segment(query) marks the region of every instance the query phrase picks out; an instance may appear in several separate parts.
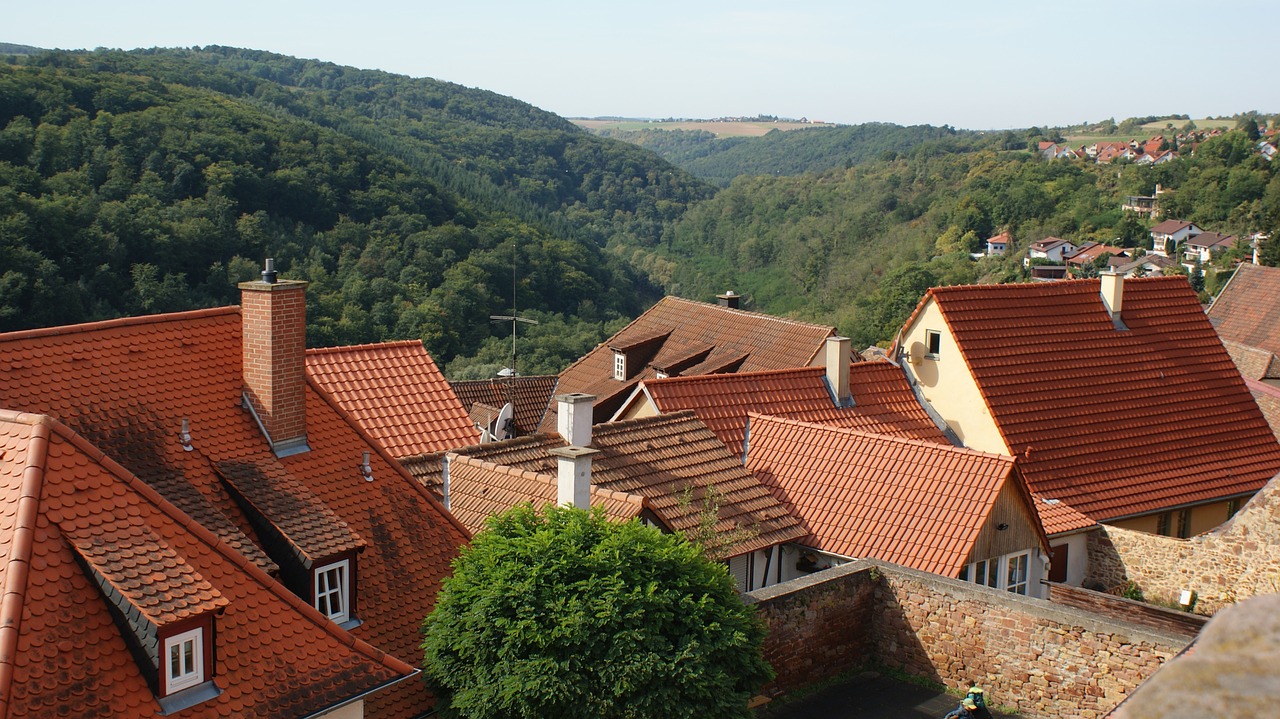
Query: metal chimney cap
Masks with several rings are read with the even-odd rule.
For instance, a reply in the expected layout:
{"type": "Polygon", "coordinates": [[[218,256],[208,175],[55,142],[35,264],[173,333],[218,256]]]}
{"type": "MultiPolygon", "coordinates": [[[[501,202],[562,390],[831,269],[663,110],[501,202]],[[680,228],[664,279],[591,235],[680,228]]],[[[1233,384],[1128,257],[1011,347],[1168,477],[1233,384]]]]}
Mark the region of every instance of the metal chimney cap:
{"type": "Polygon", "coordinates": [[[278,274],[274,268],[274,258],[267,258],[265,261],[265,268],[261,274],[262,281],[269,284],[275,284],[278,278],[278,274]]]}

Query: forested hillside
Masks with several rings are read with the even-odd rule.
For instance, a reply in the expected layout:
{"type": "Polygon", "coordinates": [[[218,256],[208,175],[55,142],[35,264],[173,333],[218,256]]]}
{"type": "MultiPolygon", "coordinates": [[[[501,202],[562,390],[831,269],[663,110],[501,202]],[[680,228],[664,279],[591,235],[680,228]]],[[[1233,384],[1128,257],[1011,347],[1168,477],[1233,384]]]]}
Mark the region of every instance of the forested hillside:
{"type": "MultiPolygon", "coordinates": [[[[1231,132],[1201,144],[1194,157],[1155,167],[1042,160],[1037,154],[950,141],[927,143],[906,156],[813,175],[789,177],[740,177],[713,199],[691,208],[660,247],[622,253],[676,293],[698,297],[732,288],[752,299],[756,308],[836,324],[860,346],[890,340],[926,288],[936,284],[1026,280],[1018,250],[1051,234],[1078,242],[1090,240],[1140,246],[1149,242],[1146,223],[1120,210],[1125,195],[1151,194],[1157,182],[1173,191],[1161,197],[1167,216],[1195,221],[1203,227],[1240,236],[1280,229],[1280,181],[1274,165],[1263,160],[1243,132],[1231,132]],[[968,259],[985,239],[1001,231],[1012,233],[1016,250],[1004,258],[968,259]]],[[[1272,265],[1280,258],[1280,243],[1273,241],[1264,248],[1272,265]]]]}
{"type": "Polygon", "coordinates": [[[959,136],[974,136],[969,132],[958,132],[948,127],[914,126],[907,127],[883,123],[868,123],[854,126],[820,127],[786,132],[774,131],[760,137],[718,137],[704,130],[602,130],[600,135],[626,141],[653,151],[674,164],[703,179],[727,186],[734,178],[745,175],[793,175],[824,172],[836,168],[843,168],[904,153],[925,142],[959,136]]]}
{"type": "Polygon", "coordinates": [[[577,341],[528,371],[554,371],[599,340],[607,322],[636,314],[657,297],[658,289],[599,249],[607,240],[652,244],[688,202],[711,195],[707,187],[641,149],[591,136],[552,114],[495,94],[454,85],[248,51],[211,49],[142,52],[46,53],[0,67],[0,329],[15,329],[234,302],[236,281],[254,276],[264,256],[274,256],[287,276],[311,280],[311,345],[422,337],[440,360],[474,353],[493,334],[487,317],[511,308],[512,263],[516,263],[520,308],[532,308],[559,331],[556,342],[577,341]]]}

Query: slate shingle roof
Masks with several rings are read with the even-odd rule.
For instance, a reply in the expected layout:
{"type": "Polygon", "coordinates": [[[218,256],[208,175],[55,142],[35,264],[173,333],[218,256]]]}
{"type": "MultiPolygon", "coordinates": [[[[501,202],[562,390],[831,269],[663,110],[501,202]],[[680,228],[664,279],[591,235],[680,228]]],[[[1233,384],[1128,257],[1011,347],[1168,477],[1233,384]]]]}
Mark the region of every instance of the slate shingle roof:
{"type": "MultiPolygon", "coordinates": [[[[557,393],[588,393],[596,397],[597,420],[611,416],[640,380],[655,377],[655,369],[692,358],[697,359],[697,363],[679,370],[682,376],[731,371],[749,372],[807,366],[822,348],[826,337],[836,334],[833,327],[816,325],[673,297],[665,297],[617,334],[594,349],[561,373],[557,393]],[[614,348],[638,348],[627,381],[613,380],[614,348]],[[703,359],[697,356],[708,347],[712,348],[703,359]]],[[[554,404],[541,424],[541,432],[556,431],[554,404]]]]}
{"type": "MultiPolygon", "coordinates": [[[[555,474],[541,474],[527,470],[505,466],[463,455],[453,455],[449,462],[450,492],[450,511],[473,533],[481,531],[487,518],[518,505],[528,503],[536,507],[557,503],[557,478],[555,474]]],[[[644,507],[644,497],[608,490],[594,485],[591,489],[591,506],[603,508],[609,518],[623,522],[639,517],[644,507]]]]}
{"type": "MultiPolygon", "coordinates": [[[[368,543],[357,556],[358,594],[356,613],[363,623],[352,634],[411,666],[420,663],[418,630],[454,557],[470,535],[395,460],[314,384],[308,381],[305,394],[309,451],[277,460],[251,417],[241,406],[241,319],[238,307],[134,318],[0,335],[0,407],[52,415],[82,435],[240,553],[262,566],[263,541],[235,500],[218,468],[231,464],[254,468],[255,480],[298,482],[315,498],[288,503],[288,493],[271,493],[270,511],[277,526],[309,527],[302,515],[322,505],[345,523],[350,535],[344,539],[319,527],[299,532],[296,541],[331,548],[358,537],[368,543]],[[182,419],[189,419],[193,451],[182,451],[178,438],[182,419]],[[358,468],[364,452],[369,452],[374,481],[366,483],[358,468]]],[[[434,703],[422,682],[408,681],[366,699],[366,716],[408,716],[426,711],[434,703]]],[[[280,628],[267,622],[255,640],[270,643],[280,628]]]]}
{"type": "Polygon", "coordinates": [[[419,340],[307,350],[306,364],[308,375],[396,458],[449,449],[478,442],[479,434],[453,390],[419,340]]]}
{"type": "Polygon", "coordinates": [[[737,456],[741,456],[747,416],[752,412],[863,430],[875,433],[949,443],[920,405],[900,368],[891,362],[882,360],[851,363],[850,386],[854,407],[837,408],[825,379],[825,368],[805,367],[772,371],[645,380],[642,389],[662,412],[692,410],[726,445],[737,456]]]}
{"type": "Polygon", "coordinates": [[[181,712],[184,717],[270,717],[307,715],[414,673],[414,669],[336,627],[231,547],[63,424],[46,416],[0,410],[0,582],[6,589],[0,604],[0,715],[8,717],[151,716],[159,710],[152,691],[95,581],[108,582],[154,623],[164,624],[216,611],[217,682],[223,693],[181,712]],[[78,563],[77,554],[92,568],[88,572],[78,563]]]}
{"type": "MultiPolygon", "coordinates": [[[[518,436],[536,433],[541,422],[549,407],[558,382],[558,376],[550,375],[453,382],[452,386],[459,399],[470,412],[473,420],[479,419],[473,409],[475,405],[480,404],[499,410],[514,397],[514,426],[518,436]]],[[[491,416],[497,416],[495,411],[491,416]]]]}
{"type": "Polygon", "coordinates": [[[803,525],[808,534],[799,543],[849,558],[874,558],[929,572],[955,577],[966,562],[1002,488],[1009,482],[1021,483],[1013,458],[929,442],[876,435],[849,429],[752,414],[747,465],[803,525]]]}
{"type": "Polygon", "coordinates": [[[1101,300],[1098,279],[1048,283],[932,288],[920,304],[935,300],[1006,444],[1017,457],[1033,492],[1062,500],[1095,519],[1108,520],[1257,491],[1280,469],[1280,448],[1184,277],[1162,277],[1124,280],[1123,319],[1128,331],[1117,331],[1101,300]]]}
{"type": "MultiPolygon", "coordinates": [[[[726,551],[725,558],[789,541],[803,535],[798,523],[770,493],[692,412],[678,412],[667,415],[595,425],[590,447],[600,450],[592,462],[592,484],[600,488],[644,497],[647,507],[672,531],[690,533],[697,529],[699,514],[708,491],[713,491],[720,506],[716,530],[727,535],[742,535],[726,551]]],[[[557,462],[547,451],[567,444],[559,435],[539,435],[461,449],[459,453],[477,459],[554,477],[557,462]]]]}

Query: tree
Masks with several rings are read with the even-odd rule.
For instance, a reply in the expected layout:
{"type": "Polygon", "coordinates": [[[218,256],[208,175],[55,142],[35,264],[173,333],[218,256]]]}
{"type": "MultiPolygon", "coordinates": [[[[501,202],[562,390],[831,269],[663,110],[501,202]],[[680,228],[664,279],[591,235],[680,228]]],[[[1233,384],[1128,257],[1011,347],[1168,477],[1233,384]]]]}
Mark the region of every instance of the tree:
{"type": "Polygon", "coordinates": [[[493,518],[454,562],[454,575],[445,581],[434,611],[424,622],[424,671],[446,715],[473,718],[612,717],[751,717],[746,701],[773,674],[759,651],[766,630],[758,618],[743,604],[725,567],[705,559],[700,549],[676,535],[666,535],[637,521],[621,524],[607,522],[602,512],[547,506],[539,510],[525,504],[493,518]]]}

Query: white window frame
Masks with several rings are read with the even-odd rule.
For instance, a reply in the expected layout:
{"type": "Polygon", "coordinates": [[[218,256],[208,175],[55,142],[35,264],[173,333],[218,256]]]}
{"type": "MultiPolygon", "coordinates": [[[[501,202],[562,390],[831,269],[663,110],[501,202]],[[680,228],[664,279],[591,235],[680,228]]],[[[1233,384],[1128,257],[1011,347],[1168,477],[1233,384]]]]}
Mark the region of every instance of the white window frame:
{"type": "Polygon", "coordinates": [[[1005,581],[1004,589],[1009,592],[1026,596],[1029,590],[1030,564],[1030,557],[1029,552],[1022,552],[1002,557],[1004,568],[1003,576],[1005,581]],[[1014,575],[1018,568],[1022,569],[1020,577],[1014,575]]]}
{"type": "Polygon", "coordinates": [[[339,624],[349,621],[352,617],[350,602],[352,591],[351,563],[349,559],[345,559],[315,568],[313,575],[313,605],[322,615],[339,624]],[[338,578],[335,586],[330,586],[326,578],[336,571],[338,578]],[[332,599],[335,595],[340,605],[339,611],[332,611],[332,599]],[[326,582],[322,589],[322,580],[326,582]]]}
{"type": "Polygon", "coordinates": [[[940,356],[942,340],[941,332],[934,330],[926,330],[925,335],[926,358],[937,360],[940,356]],[[936,351],[931,351],[932,346],[936,343],[937,346],[936,351]]]}
{"type": "Polygon", "coordinates": [[[162,659],[166,695],[205,683],[204,651],[203,644],[203,626],[165,638],[162,659]],[[190,654],[186,655],[183,649],[186,645],[190,647],[190,654]],[[178,662],[176,674],[174,662],[175,658],[178,662]],[[173,654],[176,649],[177,657],[173,654]]]}
{"type": "Polygon", "coordinates": [[[1030,586],[1030,551],[1022,551],[972,562],[961,569],[959,578],[964,581],[1027,596],[1030,586]],[[1010,574],[1017,569],[1019,564],[1022,569],[1021,576],[1016,578],[1010,574]]]}
{"type": "Polygon", "coordinates": [[[626,353],[615,351],[614,357],[613,379],[621,381],[626,381],[626,353]]]}

